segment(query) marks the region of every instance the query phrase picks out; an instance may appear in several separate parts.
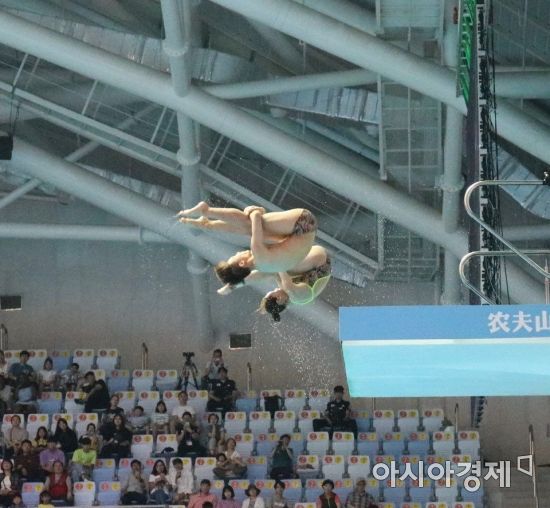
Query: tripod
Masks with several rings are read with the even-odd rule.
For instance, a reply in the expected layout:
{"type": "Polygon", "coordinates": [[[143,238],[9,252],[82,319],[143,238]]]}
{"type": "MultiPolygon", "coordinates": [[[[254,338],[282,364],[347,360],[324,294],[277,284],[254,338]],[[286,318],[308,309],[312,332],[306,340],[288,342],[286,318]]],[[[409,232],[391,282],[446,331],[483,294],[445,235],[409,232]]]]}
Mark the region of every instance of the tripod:
{"type": "Polygon", "coordinates": [[[191,376],[193,381],[192,384],[198,391],[199,385],[197,380],[198,370],[196,364],[189,358],[187,358],[183,366],[182,371],[182,377],[183,381],[182,386],[182,390],[187,391],[190,382],[189,377],[191,376]]]}

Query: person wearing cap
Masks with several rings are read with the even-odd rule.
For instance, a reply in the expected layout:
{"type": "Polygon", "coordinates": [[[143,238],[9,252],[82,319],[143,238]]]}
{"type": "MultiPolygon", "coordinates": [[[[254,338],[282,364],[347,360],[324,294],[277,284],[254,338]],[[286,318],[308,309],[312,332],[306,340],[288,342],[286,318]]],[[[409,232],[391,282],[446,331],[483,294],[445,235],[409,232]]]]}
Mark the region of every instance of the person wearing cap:
{"type": "Polygon", "coordinates": [[[322,484],[323,492],[318,498],[316,502],[316,508],[342,508],[342,504],[338,495],[333,492],[334,486],[334,482],[329,479],[325,479],[322,484]]]}
{"type": "Polygon", "coordinates": [[[242,502],[241,508],[265,508],[265,503],[262,497],[260,497],[261,492],[254,484],[250,484],[245,491],[245,495],[248,497],[242,502]]]}
{"type": "Polygon", "coordinates": [[[355,420],[351,418],[351,409],[350,402],[343,399],[344,393],[344,386],[338,385],[334,387],[332,400],[329,401],[323,418],[313,420],[313,428],[315,432],[328,431],[331,439],[334,431],[340,431],[353,432],[356,439],[357,437],[357,425],[355,420]]]}
{"type": "Polygon", "coordinates": [[[366,492],[366,479],[362,477],[358,477],[355,482],[355,487],[353,491],[347,497],[345,504],[345,508],[377,508],[374,497],[366,492]]]}

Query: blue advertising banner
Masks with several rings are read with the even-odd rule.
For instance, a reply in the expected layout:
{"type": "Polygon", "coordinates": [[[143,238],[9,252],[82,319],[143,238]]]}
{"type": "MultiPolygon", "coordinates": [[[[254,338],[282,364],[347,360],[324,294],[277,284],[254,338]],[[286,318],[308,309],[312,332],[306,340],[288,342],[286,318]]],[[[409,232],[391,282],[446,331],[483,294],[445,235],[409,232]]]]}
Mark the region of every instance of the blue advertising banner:
{"type": "Polygon", "coordinates": [[[496,306],[416,306],[394,307],[356,307],[340,309],[340,333],[350,394],[357,397],[456,396],[489,395],[550,395],[550,305],[500,305],[496,306]]]}

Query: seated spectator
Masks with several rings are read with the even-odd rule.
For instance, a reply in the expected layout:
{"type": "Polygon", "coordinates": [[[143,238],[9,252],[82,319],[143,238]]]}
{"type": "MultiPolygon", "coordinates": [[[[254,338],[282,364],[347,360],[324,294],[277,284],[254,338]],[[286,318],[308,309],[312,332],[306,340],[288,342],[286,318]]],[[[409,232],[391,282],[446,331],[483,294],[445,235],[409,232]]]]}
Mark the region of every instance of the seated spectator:
{"type": "Polygon", "coordinates": [[[40,493],[39,497],[39,501],[38,508],[54,508],[54,506],[52,503],[52,498],[50,492],[46,490],[45,490],[40,493]]]}
{"type": "Polygon", "coordinates": [[[296,475],[294,475],[293,449],[289,446],[291,438],[287,433],[281,436],[277,445],[274,449],[271,455],[272,459],[272,466],[270,474],[271,478],[276,480],[292,478],[296,475]]]}
{"type": "Polygon", "coordinates": [[[0,414],[2,418],[5,413],[10,412],[13,405],[13,390],[11,386],[6,383],[6,377],[0,374],[0,414]]]}
{"type": "Polygon", "coordinates": [[[150,499],[156,504],[165,505],[163,504],[168,504],[171,498],[170,491],[170,484],[168,480],[168,472],[165,464],[163,460],[158,460],[154,463],[152,471],[149,477],[149,483],[148,481],[150,499]]]}
{"type": "Polygon", "coordinates": [[[57,372],[53,368],[53,360],[49,357],[44,360],[43,368],[38,373],[38,380],[39,392],[41,393],[44,391],[53,391],[56,389],[58,382],[58,376],[57,372]]]}
{"type": "Polygon", "coordinates": [[[177,426],[176,438],[178,443],[178,456],[183,457],[194,457],[204,455],[206,452],[200,441],[199,427],[193,422],[191,413],[185,412],[182,418],[182,423],[177,426]]]}
{"type": "Polygon", "coordinates": [[[58,444],[60,448],[65,454],[69,454],[74,452],[78,447],[78,441],[76,433],[69,426],[67,421],[63,418],[59,418],[57,422],[55,431],[53,437],[58,444]]]}
{"type": "Polygon", "coordinates": [[[14,465],[15,472],[19,475],[22,482],[33,482],[42,481],[43,477],[40,466],[39,458],[37,454],[33,452],[31,441],[27,439],[22,442],[20,452],[15,456],[14,465]]]}
{"type": "Polygon", "coordinates": [[[103,414],[102,423],[105,424],[111,423],[115,415],[125,416],[124,409],[119,406],[120,398],[116,394],[111,396],[108,407],[103,414]]]}
{"type": "Polygon", "coordinates": [[[219,423],[219,418],[217,414],[210,414],[208,417],[208,432],[207,437],[208,439],[207,444],[208,454],[213,456],[217,454],[220,443],[224,438],[224,433],[220,424],[219,423]]]}
{"type": "Polygon", "coordinates": [[[123,417],[117,414],[114,418],[112,423],[107,425],[102,430],[103,446],[100,455],[103,458],[126,458],[130,456],[130,451],[132,438],[132,434],[125,425],[123,417]]]}
{"type": "Polygon", "coordinates": [[[51,498],[56,504],[63,503],[66,505],[70,505],[73,499],[71,478],[66,470],[65,471],[64,464],[60,461],[54,461],[52,472],[47,477],[45,481],[44,489],[50,493],[51,498]]]}
{"type": "Polygon", "coordinates": [[[342,505],[339,496],[333,492],[334,486],[334,482],[329,479],[325,479],[322,484],[323,492],[318,498],[316,502],[316,508],[342,508],[342,505]]]}
{"type": "Polygon", "coordinates": [[[356,479],[355,486],[354,490],[347,497],[345,504],[345,508],[377,508],[376,502],[373,496],[366,492],[366,479],[361,477],[356,479]]]}
{"type": "Polygon", "coordinates": [[[172,467],[168,475],[168,481],[173,492],[173,503],[177,505],[187,504],[194,487],[194,479],[190,469],[183,469],[183,461],[179,458],[175,458],[172,463],[172,467]]]}
{"type": "Polygon", "coordinates": [[[205,370],[202,379],[202,388],[205,390],[210,390],[210,386],[212,381],[219,379],[219,369],[224,366],[224,361],[221,349],[215,349],[213,352],[212,357],[206,364],[205,370]]]}
{"type": "Polygon", "coordinates": [[[21,419],[19,415],[13,415],[11,418],[11,426],[4,436],[5,446],[5,453],[8,458],[13,456],[19,452],[21,445],[22,441],[28,439],[28,433],[25,428],[21,424],[21,419]]]}
{"type": "Polygon", "coordinates": [[[53,472],[53,467],[56,462],[60,462],[63,467],[65,463],[65,456],[63,452],[57,447],[57,443],[54,437],[52,436],[48,438],[47,444],[47,448],[40,452],[39,456],[40,466],[44,475],[48,475],[53,472]]]}
{"type": "Polygon", "coordinates": [[[101,443],[102,439],[100,434],[98,432],[94,423],[89,423],[86,428],[85,434],[79,440],[81,443],[83,439],[86,438],[90,440],[90,448],[98,453],[101,449],[101,443]]]}
{"type": "Polygon", "coordinates": [[[82,385],[82,391],[86,392],[86,397],[84,399],[84,410],[86,413],[99,412],[104,412],[110,407],[110,398],[108,388],[104,380],[101,379],[97,380],[93,371],[88,371],[85,375],[85,385],[82,385]]]}
{"type": "Polygon", "coordinates": [[[152,432],[155,440],[158,434],[165,434],[169,432],[169,425],[170,417],[167,411],[166,405],[163,401],[159,401],[156,406],[155,410],[152,414],[150,419],[152,432]]]}
{"type": "Polygon", "coordinates": [[[32,441],[33,451],[34,453],[39,454],[42,450],[46,449],[48,441],[49,433],[46,427],[42,426],[37,429],[37,431],[34,440],[32,441]]]}
{"type": "Polygon", "coordinates": [[[262,497],[260,497],[261,492],[253,483],[245,490],[245,494],[247,497],[242,504],[242,508],[265,508],[265,503],[262,497]]]}
{"type": "Polygon", "coordinates": [[[145,414],[142,406],[136,405],[128,418],[128,423],[131,431],[135,434],[147,434],[149,426],[149,417],[145,414]]]}
{"type": "MultiPolygon", "coordinates": [[[[281,480],[277,480],[274,485],[274,493],[273,495],[267,504],[269,508],[290,508],[293,503],[289,502],[284,496],[285,484],[281,480]]],[[[360,508],[359,506],[354,508],[360,508]]]]}
{"type": "Polygon", "coordinates": [[[222,412],[222,417],[224,417],[226,412],[232,411],[237,394],[235,382],[227,378],[227,369],[224,367],[219,367],[219,379],[212,381],[210,390],[208,396],[207,410],[213,412],[222,412]]]}
{"type": "Polygon", "coordinates": [[[351,411],[350,402],[343,399],[344,391],[344,387],[339,385],[334,388],[333,400],[328,403],[323,419],[313,419],[313,427],[315,432],[328,431],[331,439],[334,431],[342,431],[353,432],[357,439],[357,428],[356,421],[351,418],[351,411]]]}
{"type": "Polygon", "coordinates": [[[211,506],[216,506],[218,501],[216,496],[210,492],[211,482],[207,479],[203,479],[200,483],[200,488],[199,492],[190,496],[188,508],[206,508],[206,503],[211,503],[211,506]]]}
{"type": "Polygon", "coordinates": [[[177,429],[178,424],[181,424],[183,415],[186,412],[192,415],[193,420],[196,413],[193,407],[188,405],[188,395],[186,391],[180,391],[178,395],[178,400],[179,404],[172,409],[170,421],[170,433],[175,434],[177,429]]]}
{"type": "Polygon", "coordinates": [[[68,369],[63,370],[60,375],[60,387],[64,392],[71,391],[76,391],[80,386],[82,384],[83,378],[80,372],[80,368],[78,363],[73,362],[68,369]]]}
{"type": "Polygon", "coordinates": [[[17,493],[13,496],[12,503],[9,508],[27,508],[25,504],[23,502],[22,497],[20,493],[17,493]]]}
{"type": "Polygon", "coordinates": [[[235,500],[235,496],[234,489],[230,485],[226,485],[222,491],[221,499],[217,504],[216,508],[240,508],[240,503],[235,500]]]}
{"type": "Polygon", "coordinates": [[[91,448],[91,442],[89,438],[85,437],[80,440],[81,447],[74,452],[72,457],[70,466],[71,476],[73,483],[80,481],[92,481],[92,475],[97,457],[96,451],[91,448]]]}
{"type": "Polygon", "coordinates": [[[6,507],[12,504],[14,496],[20,492],[22,485],[18,474],[14,471],[12,461],[3,459],[1,463],[0,468],[0,505],[6,507]]]}
{"type": "Polygon", "coordinates": [[[20,383],[20,377],[24,375],[31,378],[31,380],[34,375],[34,370],[32,366],[28,365],[28,361],[30,356],[29,352],[25,350],[20,351],[19,362],[14,363],[9,367],[8,374],[9,378],[13,381],[16,388],[20,383]]]}
{"type": "MultiPolygon", "coordinates": [[[[224,450],[219,453],[217,457],[220,462],[220,455],[224,454],[227,460],[224,464],[226,470],[229,471],[229,475],[235,477],[242,477],[246,473],[247,467],[240,454],[236,449],[236,442],[234,438],[229,438],[224,442],[222,446],[224,450]]],[[[224,476],[227,477],[228,473],[224,476]]]]}
{"type": "Polygon", "coordinates": [[[15,391],[15,399],[14,412],[26,415],[37,412],[38,408],[38,388],[36,384],[30,376],[24,373],[21,373],[18,378],[18,384],[15,391]]]}
{"type": "Polygon", "coordinates": [[[0,350],[0,376],[4,377],[7,380],[9,376],[9,365],[5,358],[4,350],[0,350]]]}
{"type": "Polygon", "coordinates": [[[121,499],[121,504],[126,505],[130,505],[135,504],[142,505],[147,503],[147,483],[142,471],[142,463],[138,460],[132,460],[131,465],[131,473],[121,487],[122,496],[121,499]]]}

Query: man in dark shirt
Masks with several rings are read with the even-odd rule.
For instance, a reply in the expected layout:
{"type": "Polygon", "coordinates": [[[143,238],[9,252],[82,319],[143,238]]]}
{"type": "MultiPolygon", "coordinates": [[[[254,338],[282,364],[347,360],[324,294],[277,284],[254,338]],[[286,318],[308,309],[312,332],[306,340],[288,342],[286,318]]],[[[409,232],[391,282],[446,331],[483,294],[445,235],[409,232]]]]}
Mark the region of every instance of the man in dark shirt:
{"type": "Polygon", "coordinates": [[[233,407],[236,394],[236,383],[232,380],[228,379],[226,367],[220,367],[218,373],[220,378],[212,381],[209,393],[209,399],[207,405],[207,410],[214,412],[221,411],[224,418],[226,411],[231,411],[233,407]]]}
{"type": "Polygon", "coordinates": [[[28,376],[33,379],[34,375],[34,370],[32,366],[28,365],[28,361],[30,356],[29,352],[25,350],[22,350],[19,355],[20,361],[11,365],[9,369],[8,374],[9,378],[13,380],[15,384],[15,387],[19,385],[23,376],[28,376]]]}
{"type": "Polygon", "coordinates": [[[329,401],[323,419],[313,419],[313,427],[315,432],[328,431],[331,439],[333,431],[340,431],[353,432],[357,439],[357,428],[356,421],[350,417],[351,411],[350,402],[343,399],[344,391],[343,386],[339,385],[333,389],[333,400],[329,401]]]}
{"type": "Polygon", "coordinates": [[[106,383],[102,380],[96,380],[95,375],[91,370],[85,374],[85,385],[83,385],[82,390],[87,394],[84,402],[85,404],[85,412],[88,413],[105,410],[109,407],[110,395],[106,383]]]}

